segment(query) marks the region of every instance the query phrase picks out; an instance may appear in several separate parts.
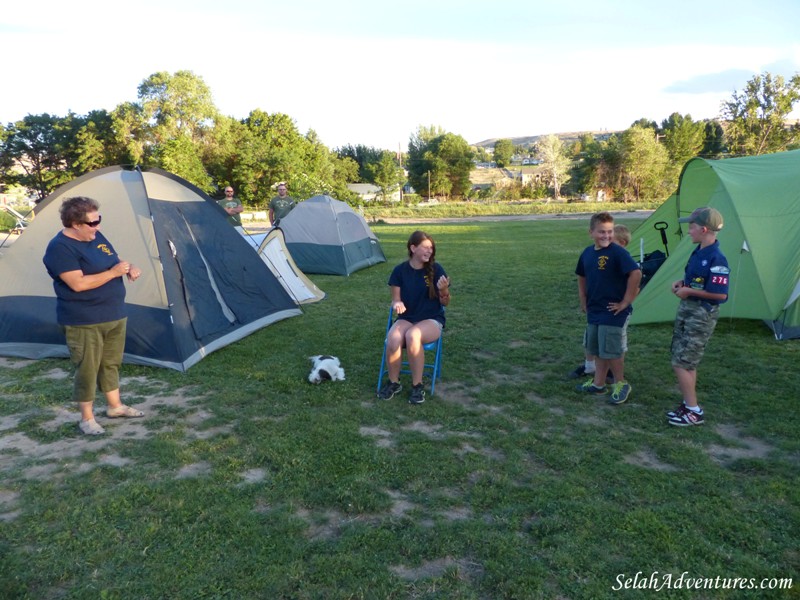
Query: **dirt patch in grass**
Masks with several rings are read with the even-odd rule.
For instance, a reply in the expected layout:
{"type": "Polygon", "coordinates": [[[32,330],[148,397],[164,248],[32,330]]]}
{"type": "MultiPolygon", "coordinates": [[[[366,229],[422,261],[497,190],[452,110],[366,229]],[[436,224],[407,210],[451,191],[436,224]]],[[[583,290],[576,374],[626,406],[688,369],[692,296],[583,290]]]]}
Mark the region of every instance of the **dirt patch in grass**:
{"type": "Polygon", "coordinates": [[[726,446],[715,444],[708,446],[706,450],[710,457],[721,465],[728,465],[740,459],[766,459],[773,450],[772,446],[756,438],[744,436],[734,425],[720,424],[715,427],[716,432],[727,441],[731,442],[734,446],[726,446]]]}
{"type": "MultiPolygon", "coordinates": [[[[163,386],[151,380],[132,378],[121,382],[131,387],[148,387],[152,392],[140,402],[128,401],[132,405],[145,412],[145,419],[108,419],[100,399],[96,405],[95,413],[98,421],[107,432],[100,436],[83,436],[78,430],[79,414],[73,402],[24,413],[0,417],[0,475],[20,470],[25,479],[49,479],[59,472],[85,472],[97,466],[125,466],[130,462],[109,449],[120,440],[143,439],[180,424],[187,427],[187,435],[194,438],[206,438],[231,431],[229,426],[201,431],[198,426],[213,415],[205,411],[193,409],[191,405],[198,398],[182,388],[167,396],[160,393],[163,386]],[[32,418],[37,423],[33,429],[24,430],[25,422],[32,418]],[[164,422],[160,427],[153,427],[152,422],[164,422]]],[[[45,376],[59,378],[60,369],[52,369],[45,376]]],[[[139,399],[140,394],[130,394],[139,399]]]]}
{"type": "Polygon", "coordinates": [[[644,449],[623,458],[623,461],[628,464],[645,468],[652,469],[663,472],[672,472],[680,470],[677,467],[660,461],[651,449],[644,449]]]}
{"type": "Polygon", "coordinates": [[[212,468],[210,463],[203,461],[195,463],[189,464],[182,467],[175,476],[176,479],[182,479],[203,477],[210,474],[212,468]]]}
{"type": "Polygon", "coordinates": [[[446,557],[422,563],[419,567],[411,567],[404,565],[398,565],[390,566],[389,569],[400,578],[407,581],[418,581],[435,578],[440,578],[445,575],[448,571],[455,569],[459,577],[470,581],[481,576],[483,568],[480,564],[464,559],[457,559],[446,555],[446,557]]]}

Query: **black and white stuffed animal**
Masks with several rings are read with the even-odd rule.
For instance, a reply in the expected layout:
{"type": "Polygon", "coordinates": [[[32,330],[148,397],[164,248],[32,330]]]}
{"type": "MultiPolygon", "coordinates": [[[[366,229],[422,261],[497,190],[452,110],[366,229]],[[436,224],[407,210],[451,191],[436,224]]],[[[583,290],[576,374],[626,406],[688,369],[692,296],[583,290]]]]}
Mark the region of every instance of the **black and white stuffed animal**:
{"type": "Polygon", "coordinates": [[[318,384],[325,380],[334,381],[345,381],[345,373],[337,357],[326,355],[318,355],[309,357],[312,362],[312,369],[308,377],[309,383],[318,384]]]}

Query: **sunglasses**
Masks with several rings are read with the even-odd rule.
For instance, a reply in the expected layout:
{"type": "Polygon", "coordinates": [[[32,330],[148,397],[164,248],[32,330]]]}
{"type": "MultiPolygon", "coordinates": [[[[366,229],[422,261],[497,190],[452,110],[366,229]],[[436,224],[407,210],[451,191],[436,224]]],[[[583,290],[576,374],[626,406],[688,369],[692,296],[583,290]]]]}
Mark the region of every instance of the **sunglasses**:
{"type": "Polygon", "coordinates": [[[93,221],[84,222],[85,225],[95,228],[99,226],[100,225],[102,220],[102,216],[98,216],[98,219],[93,221]]]}

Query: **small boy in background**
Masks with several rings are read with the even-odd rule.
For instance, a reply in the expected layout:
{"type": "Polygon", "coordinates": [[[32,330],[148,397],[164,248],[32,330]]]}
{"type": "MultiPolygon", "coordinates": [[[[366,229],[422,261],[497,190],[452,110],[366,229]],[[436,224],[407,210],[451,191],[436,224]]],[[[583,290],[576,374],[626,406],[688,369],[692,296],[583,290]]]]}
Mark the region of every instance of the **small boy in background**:
{"type": "Polygon", "coordinates": [[[689,257],[683,279],[672,282],[671,291],[681,300],[677,310],[671,348],[672,364],[683,400],[678,408],[667,413],[668,424],[678,426],[694,426],[704,424],[704,412],[698,403],[696,391],[697,367],[704,353],[706,345],[716,325],[719,314],[719,305],[725,302],[728,296],[730,270],[726,258],[720,249],[716,236],[723,226],[723,216],[714,208],[702,207],[697,209],[688,217],[678,219],[682,223],[689,223],[688,233],[697,246],[689,257]]]}
{"type": "MultiPolygon", "coordinates": [[[[576,369],[569,374],[570,379],[574,379],[586,376],[593,376],[596,370],[595,356],[585,353],[585,361],[583,365],[579,365],[576,369]]],[[[626,249],[631,240],[631,233],[628,227],[622,224],[615,224],[613,230],[613,242],[626,249]]],[[[609,374],[606,377],[606,383],[609,384],[613,383],[613,375],[609,374]]],[[[626,343],[627,323],[626,321],[623,339],[626,343]]],[[[627,351],[627,344],[623,348],[623,353],[627,351]]]]}
{"type": "Polygon", "coordinates": [[[606,395],[610,404],[621,404],[627,400],[632,388],[625,380],[624,369],[625,326],[632,311],[631,304],[637,293],[641,279],[641,269],[626,250],[613,242],[614,226],[613,216],[606,211],[591,216],[589,233],[594,243],[586,248],[580,256],[575,272],[578,277],[578,289],[581,308],[587,315],[587,326],[585,334],[585,349],[587,354],[595,356],[596,368],[593,378],[576,387],[577,391],[593,395],[606,395]],[[614,377],[614,383],[610,391],[606,388],[605,379],[610,369],[614,377]]]}

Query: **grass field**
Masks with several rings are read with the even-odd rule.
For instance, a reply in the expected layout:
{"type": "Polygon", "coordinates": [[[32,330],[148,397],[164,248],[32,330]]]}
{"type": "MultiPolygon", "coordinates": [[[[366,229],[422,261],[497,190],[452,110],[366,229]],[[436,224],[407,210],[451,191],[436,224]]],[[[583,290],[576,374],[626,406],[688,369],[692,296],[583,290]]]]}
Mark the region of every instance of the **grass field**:
{"type": "Polygon", "coordinates": [[[329,297],[304,309],[304,315],[277,323],[207,357],[186,373],[124,365],[123,399],[147,412],[146,419],[113,423],[98,417],[109,433],[98,440],[78,435],[66,360],[0,360],[0,598],[225,599],[410,598],[440,599],[765,598],[799,598],[800,444],[797,401],[799,341],[777,342],[761,322],[720,321],[700,370],[698,388],[707,424],[689,430],[667,426],[664,414],[680,400],[669,362],[670,323],[631,327],[627,372],[634,391],[627,404],[615,407],[579,396],[566,376],[580,361],[583,317],[578,308],[574,269],[580,250],[589,243],[586,220],[425,225],[437,242],[437,257],[454,280],[445,339],[443,379],[422,406],[407,405],[408,378],[399,400],[377,402],[375,391],[389,296],[386,282],[391,268],[405,258],[405,243],[413,225],[374,225],[389,261],[347,277],[311,276],[329,297]],[[339,355],[348,377],[345,382],[315,386],[306,383],[310,354],[339,355]],[[704,589],[687,589],[688,578],[711,578],[704,589]],[[792,589],[759,589],[787,578],[793,578],[792,589]],[[654,584],[671,587],[640,589],[652,576],[654,584]]]}

